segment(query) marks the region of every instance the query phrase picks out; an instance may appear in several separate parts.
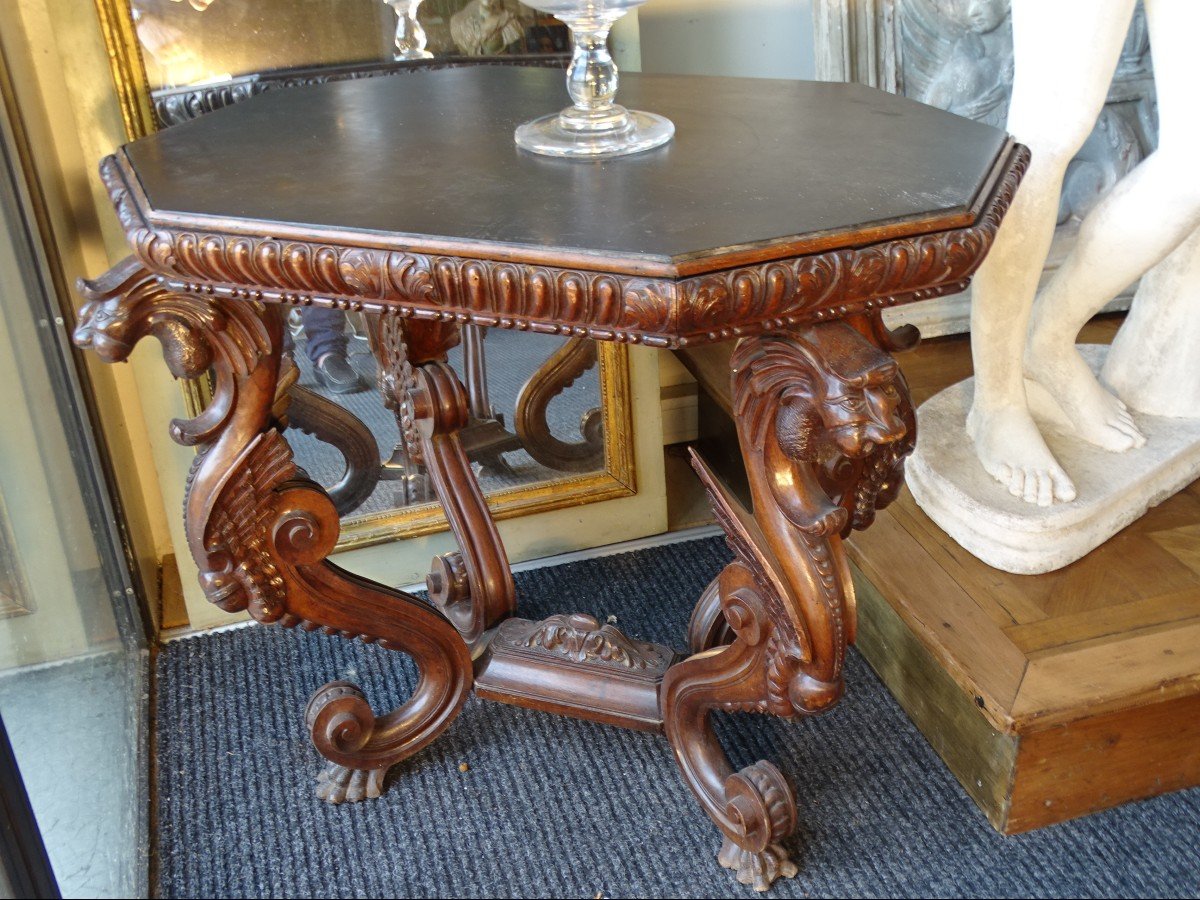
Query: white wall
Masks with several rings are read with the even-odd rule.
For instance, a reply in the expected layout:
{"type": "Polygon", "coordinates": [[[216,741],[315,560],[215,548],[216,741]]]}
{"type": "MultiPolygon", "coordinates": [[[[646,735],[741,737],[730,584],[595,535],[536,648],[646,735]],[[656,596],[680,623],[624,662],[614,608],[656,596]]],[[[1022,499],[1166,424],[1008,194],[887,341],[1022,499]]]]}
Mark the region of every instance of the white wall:
{"type": "Polygon", "coordinates": [[[640,59],[642,71],[649,73],[713,75],[801,79],[814,79],[812,0],[650,0],[636,11],[640,28],[640,59]]]}

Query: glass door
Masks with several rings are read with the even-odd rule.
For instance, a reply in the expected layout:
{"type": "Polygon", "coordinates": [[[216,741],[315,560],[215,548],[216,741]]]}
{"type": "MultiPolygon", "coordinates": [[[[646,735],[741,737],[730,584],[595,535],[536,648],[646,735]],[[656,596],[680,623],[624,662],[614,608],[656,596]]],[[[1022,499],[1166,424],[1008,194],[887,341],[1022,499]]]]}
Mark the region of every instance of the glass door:
{"type": "Polygon", "coordinates": [[[93,436],[88,389],[80,374],[35,217],[31,192],[5,105],[0,101],[0,621],[0,711],[59,889],[64,897],[122,897],[147,895],[148,652],[145,627],[121,537],[119,509],[109,489],[103,456],[93,436]]]}

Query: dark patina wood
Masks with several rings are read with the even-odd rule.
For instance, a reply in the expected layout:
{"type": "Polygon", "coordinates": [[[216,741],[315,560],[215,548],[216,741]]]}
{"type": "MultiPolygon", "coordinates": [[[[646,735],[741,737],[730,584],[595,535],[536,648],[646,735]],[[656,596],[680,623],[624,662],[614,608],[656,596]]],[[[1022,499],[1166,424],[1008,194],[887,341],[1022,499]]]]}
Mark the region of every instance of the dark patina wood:
{"type": "Polygon", "coordinates": [[[708,78],[622,75],[622,103],[670,115],[681,138],[662,150],[627,160],[578,164],[522,154],[511,142],[515,124],[563,105],[561,73],[547,69],[484,66],[312,86],[272,93],[177,126],[125,150],[144,190],[154,224],[193,227],[201,218],[242,231],[250,222],[302,228],[306,237],[366,232],[385,246],[445,255],[494,257],[500,247],[513,260],[636,274],[687,275],[851,245],[844,226],[853,221],[861,243],[972,225],[1007,137],[996,129],[857,85],[708,78]],[[269,164],[229,169],[229,159],[250,160],[268,144],[273,148],[269,164]]]}
{"type": "Polygon", "coordinates": [[[100,168],[136,256],[87,288],[76,339],[110,360],[123,359],[142,335],[155,334],[175,375],[216,372],[215,402],[197,419],[171,426],[177,440],[203,448],[189,481],[186,530],[208,597],[226,609],[249,609],[255,618],[377,640],[416,658],[423,674],[412,700],[377,718],[354,686],[335,681],[312,698],[307,718],[314,745],[328,762],[318,793],[334,803],[377,795],[386,768],[430,742],[455,716],[473,682],[483,697],[622,726],[664,730],[685,779],[725,838],[718,860],[757,890],[796,872],[787,844],[798,821],[794,796],[779,768],[764,760],[734,772],[708,721],[713,710],[762,712],[789,718],[821,713],[842,696],[845,649],[854,638],[856,603],[841,540],[895,497],[916,435],[908,389],[890,354],[916,341],[881,324],[884,307],[960,290],[984,258],[1029,158],[997,130],[852,85],[633,77],[622,85],[625,100],[673,117],[679,137],[667,148],[624,160],[585,164],[531,158],[511,147],[512,125],[561,102],[559,76],[540,71],[464,69],[322,85],[260,97],[127,147],[100,168]],[[673,347],[742,337],[732,356],[732,405],[754,506],[752,515],[694,458],[737,559],[703,592],[692,618],[686,659],[583,615],[518,620],[511,568],[462,446],[472,402],[445,358],[466,323],[572,336],[530,392],[516,427],[558,461],[588,458],[592,436],[575,445],[544,440],[538,412],[555,390],[592,362],[586,338],[673,347]],[[408,458],[424,465],[461,549],[435,559],[428,580],[432,606],[343,572],[326,560],[338,533],[332,501],[297,472],[278,426],[280,308],[310,303],[379,313],[383,391],[396,412],[408,458]]]}

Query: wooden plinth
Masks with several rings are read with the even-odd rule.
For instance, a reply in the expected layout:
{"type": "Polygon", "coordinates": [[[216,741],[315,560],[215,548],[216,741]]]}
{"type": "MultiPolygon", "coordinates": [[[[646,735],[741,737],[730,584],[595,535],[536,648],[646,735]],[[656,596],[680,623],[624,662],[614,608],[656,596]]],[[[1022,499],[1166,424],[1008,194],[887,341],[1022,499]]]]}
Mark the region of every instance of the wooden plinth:
{"type": "MultiPolygon", "coordinates": [[[[922,513],[907,493],[880,515],[874,527],[850,539],[860,618],[858,647],[998,831],[1017,833],[1149,796],[1200,784],[1200,481],[1159,506],[1085,558],[1057,572],[1036,576],[1011,575],[988,567],[959,547],[922,513]]],[[[900,358],[916,402],[971,373],[968,341],[951,339],[930,343],[900,358]]],[[[1117,323],[1110,320],[1086,328],[1082,341],[1110,340],[1117,323]]],[[[700,374],[713,369],[692,359],[688,367],[700,374]]]]}

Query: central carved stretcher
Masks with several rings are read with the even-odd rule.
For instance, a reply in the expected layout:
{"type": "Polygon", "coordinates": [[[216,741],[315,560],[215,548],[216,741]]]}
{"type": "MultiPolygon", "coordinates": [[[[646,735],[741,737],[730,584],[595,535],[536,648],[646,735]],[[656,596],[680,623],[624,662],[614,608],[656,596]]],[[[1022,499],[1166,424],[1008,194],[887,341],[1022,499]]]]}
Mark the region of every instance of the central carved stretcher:
{"type": "Polygon", "coordinates": [[[708,721],[713,710],[758,712],[789,718],[823,712],[842,696],[844,655],[855,631],[854,597],[841,540],[897,495],[916,425],[904,378],[890,354],[916,342],[915,330],[888,331],[880,316],[887,306],[961,290],[986,253],[1028,161],[1024,148],[1004,142],[980,173],[981,189],[956,226],[903,235],[891,227],[864,229],[760,255],[730,249],[735,264],[697,273],[631,274],[624,263],[563,269],[541,261],[417,251],[346,232],[168,213],[153,207],[127,151],[105,160],[101,171],[135,253],[105,276],[86,285],[75,340],[108,361],[124,360],[142,336],[156,336],[175,377],[214,376],[213,400],[195,419],[171,423],[174,440],[199,449],[189,475],[185,509],[188,540],[208,599],[227,611],[248,610],[257,621],[357,638],[411,655],[420,670],[419,684],[404,706],[377,717],[353,684],[334,681],[313,695],[304,718],[313,743],[328,764],[319,777],[318,796],[335,803],[380,796],[386,770],[433,741],[456,717],[468,694],[614,725],[664,732],[687,783],[725,838],[718,861],[759,890],[797,871],[784,844],[797,826],[795,798],[779,768],[764,760],[734,772],[708,721]],[[587,616],[564,614],[537,623],[519,618],[513,579],[504,548],[459,440],[469,418],[467,395],[445,357],[467,323],[665,346],[738,338],[731,375],[738,435],[755,507],[747,512],[693,453],[693,461],[736,557],[701,595],[689,627],[690,655],[636,640],[587,616]],[[328,495],[297,468],[281,429],[286,412],[279,390],[284,311],[297,303],[379,312],[383,392],[395,410],[409,457],[424,466],[461,549],[435,558],[428,581],[431,604],[356,576],[328,561],[338,538],[338,515],[328,495]]]}

